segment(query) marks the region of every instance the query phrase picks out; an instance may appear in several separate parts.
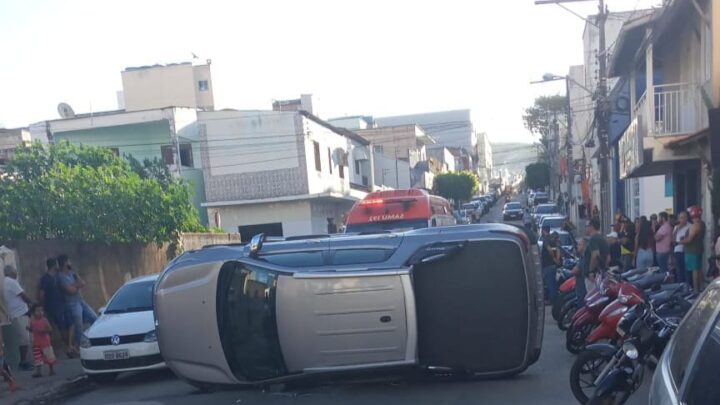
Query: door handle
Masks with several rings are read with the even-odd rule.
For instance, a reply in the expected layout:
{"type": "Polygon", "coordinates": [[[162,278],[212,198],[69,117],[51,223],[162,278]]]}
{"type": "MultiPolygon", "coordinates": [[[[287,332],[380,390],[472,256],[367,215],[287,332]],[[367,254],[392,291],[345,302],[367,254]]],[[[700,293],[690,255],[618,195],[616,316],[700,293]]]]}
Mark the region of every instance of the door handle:
{"type": "Polygon", "coordinates": [[[387,323],[391,321],[392,320],[391,316],[388,315],[380,317],[380,321],[383,323],[387,323]]]}

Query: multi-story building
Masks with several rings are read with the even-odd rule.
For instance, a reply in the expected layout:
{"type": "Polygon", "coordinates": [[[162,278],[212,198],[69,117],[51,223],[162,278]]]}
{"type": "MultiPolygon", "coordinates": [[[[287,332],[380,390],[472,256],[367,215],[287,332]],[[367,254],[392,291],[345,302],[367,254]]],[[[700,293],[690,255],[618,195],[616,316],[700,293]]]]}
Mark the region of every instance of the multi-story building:
{"type": "Polygon", "coordinates": [[[288,111],[236,111],[228,110],[199,113],[202,142],[202,157],[207,201],[204,205],[208,209],[211,222],[229,232],[239,232],[243,241],[260,232],[273,236],[290,236],[325,233],[342,223],[344,214],[374,185],[373,156],[370,150],[370,142],[351,131],[333,126],[303,109],[288,111]]]}
{"type": "MultiPolygon", "coordinates": [[[[663,195],[671,201],[669,208],[677,212],[695,204],[704,208],[706,222],[711,225],[711,175],[715,164],[709,114],[715,113],[720,105],[720,37],[720,0],[693,1],[665,1],[665,6],[654,13],[626,23],[623,28],[610,65],[610,75],[629,80],[631,121],[619,142],[620,172],[623,178],[630,179],[659,175],[664,177],[663,195]]],[[[707,232],[706,237],[708,247],[712,232],[707,232]]],[[[645,197],[641,189],[638,194],[645,197]]],[[[646,198],[657,198],[655,194],[646,198]]]]}
{"type": "Polygon", "coordinates": [[[489,186],[492,175],[493,163],[493,152],[487,133],[477,133],[477,171],[480,184],[480,192],[486,192],[489,190],[489,186]]]}
{"type": "Polygon", "coordinates": [[[423,130],[427,134],[435,140],[436,144],[441,146],[461,148],[465,149],[469,154],[474,155],[477,143],[477,137],[472,123],[470,110],[457,110],[425,113],[375,118],[374,122],[377,127],[383,127],[412,124],[419,125],[423,130]]]}
{"type": "Polygon", "coordinates": [[[28,145],[31,141],[31,135],[28,128],[16,128],[12,129],[0,128],[0,172],[2,172],[2,167],[15,156],[15,152],[17,148],[28,145]]]}
{"type": "Polygon", "coordinates": [[[413,124],[371,128],[355,130],[355,132],[372,143],[374,150],[394,159],[400,159],[409,163],[410,167],[414,167],[417,162],[426,160],[426,147],[435,143],[433,139],[425,133],[420,126],[413,124]]]}

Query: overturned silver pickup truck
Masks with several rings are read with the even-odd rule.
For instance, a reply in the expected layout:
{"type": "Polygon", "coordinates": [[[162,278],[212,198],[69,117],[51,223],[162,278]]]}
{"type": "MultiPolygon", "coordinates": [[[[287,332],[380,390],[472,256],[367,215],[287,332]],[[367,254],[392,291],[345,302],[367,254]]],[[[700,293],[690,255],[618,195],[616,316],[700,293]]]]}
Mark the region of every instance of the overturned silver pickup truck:
{"type": "Polygon", "coordinates": [[[522,229],[505,225],[466,225],[367,235],[318,236],[271,241],[257,235],[250,244],[212,246],[183,254],[171,262],[156,283],[154,308],[159,345],[166,364],[180,377],[198,386],[243,384],[262,385],[315,375],[373,370],[401,369],[483,376],[500,376],[521,373],[540,356],[544,310],[537,246],[522,229]]]}

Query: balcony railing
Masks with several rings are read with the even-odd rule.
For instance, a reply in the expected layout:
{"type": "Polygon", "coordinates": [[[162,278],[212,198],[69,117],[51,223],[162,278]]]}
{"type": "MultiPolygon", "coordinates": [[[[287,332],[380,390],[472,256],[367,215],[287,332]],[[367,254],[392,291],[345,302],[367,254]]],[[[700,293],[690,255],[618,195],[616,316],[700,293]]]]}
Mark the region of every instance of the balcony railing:
{"type": "Polygon", "coordinates": [[[659,137],[663,136],[687,134],[700,130],[703,124],[703,117],[702,100],[698,86],[687,83],[680,83],[676,84],[665,84],[654,86],[653,91],[652,103],[650,103],[646,92],[638,100],[634,109],[635,116],[640,124],[639,130],[646,136],[659,137]]]}

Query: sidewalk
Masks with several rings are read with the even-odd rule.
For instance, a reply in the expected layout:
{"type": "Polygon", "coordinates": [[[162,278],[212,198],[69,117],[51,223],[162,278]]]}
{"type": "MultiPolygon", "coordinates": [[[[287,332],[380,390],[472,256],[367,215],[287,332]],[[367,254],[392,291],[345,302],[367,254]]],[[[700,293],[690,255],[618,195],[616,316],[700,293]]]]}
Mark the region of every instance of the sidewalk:
{"type": "Polygon", "coordinates": [[[32,371],[12,370],[17,383],[17,391],[10,393],[7,384],[0,380],[0,404],[38,404],[49,403],[60,400],[70,391],[85,389],[88,385],[85,381],[79,358],[69,359],[58,353],[58,362],[55,367],[56,376],[48,376],[47,366],[43,366],[43,376],[39,378],[32,378],[32,371]]]}

